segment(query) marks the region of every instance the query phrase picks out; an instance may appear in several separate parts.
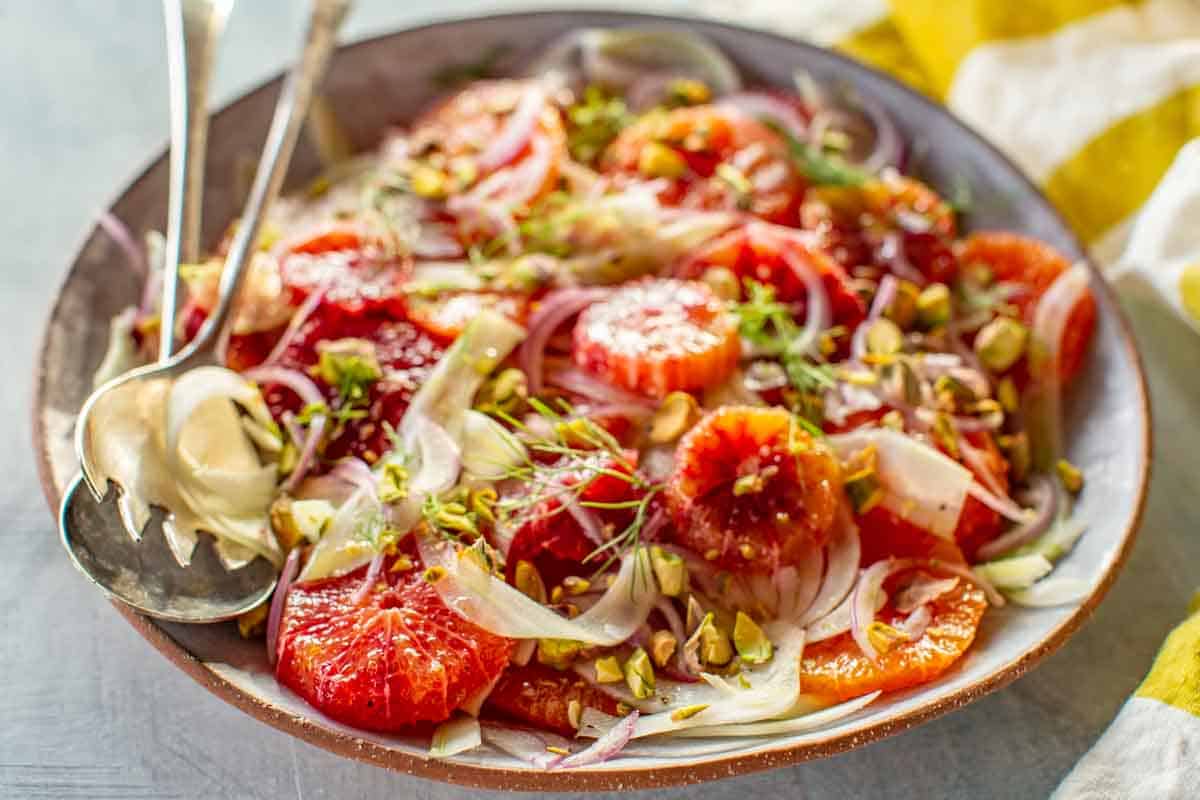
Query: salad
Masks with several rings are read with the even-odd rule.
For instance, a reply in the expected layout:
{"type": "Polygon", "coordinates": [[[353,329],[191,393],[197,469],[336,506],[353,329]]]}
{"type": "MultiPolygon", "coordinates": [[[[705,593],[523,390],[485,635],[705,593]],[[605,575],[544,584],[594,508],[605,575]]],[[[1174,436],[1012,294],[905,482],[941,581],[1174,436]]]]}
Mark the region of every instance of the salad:
{"type": "MultiPolygon", "coordinates": [[[[428,732],[434,758],[491,747],[544,770],[597,765],[643,737],[777,736],[818,727],[856,712],[883,694],[932,682],[964,656],[990,606],[1069,603],[1086,587],[1050,573],[1084,530],[1069,514],[1085,476],[1061,456],[1059,398],[1082,367],[1097,316],[1086,270],[1046,244],[1012,232],[959,230],[964,197],[950,201],[906,171],[912,148],[880,109],[798,74],[795,90],[745,88],[735,67],[708,43],[679,32],[626,30],[573,32],[520,78],[470,77],[371,152],[340,162],[272,210],[221,350],[224,365],[137,387],[99,420],[105,438],[137,438],[140,464],[108,460],[130,515],[168,508],[167,540],[184,565],[201,534],[211,534],[228,569],[262,556],[281,569],[273,600],[237,621],[244,637],[263,637],[276,678],[327,717],[371,732],[428,732]]],[[[102,377],[156,356],[153,274],[143,304],[116,317],[102,377]]],[[[224,246],[204,262],[181,267],[188,290],[180,334],[194,336],[214,303],[224,246]]],[[[148,253],[108,220],[136,259],[160,262],[152,236],[148,253]]]]}

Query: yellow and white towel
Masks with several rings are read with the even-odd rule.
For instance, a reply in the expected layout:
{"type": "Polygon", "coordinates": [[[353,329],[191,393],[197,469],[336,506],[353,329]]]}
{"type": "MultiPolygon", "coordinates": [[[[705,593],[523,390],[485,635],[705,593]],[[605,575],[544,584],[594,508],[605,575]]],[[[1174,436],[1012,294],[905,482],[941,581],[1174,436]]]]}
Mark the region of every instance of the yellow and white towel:
{"type": "Polygon", "coordinates": [[[1118,286],[1135,283],[1152,288],[1168,305],[1200,330],[1200,143],[1186,144],[1200,138],[1200,0],[890,0],[702,0],[698,7],[704,14],[828,45],[888,72],[939,100],[1001,148],[1044,189],[1118,286]]]}
{"type": "MultiPolygon", "coordinates": [[[[831,46],[890,73],[939,100],[1001,148],[1045,190],[1122,292],[1146,287],[1200,331],[1200,0],[890,0],[703,0],[703,13],[831,46]]],[[[1168,637],[1147,678],[1107,731],[1058,788],[1053,800],[1200,799],[1200,609],[1191,616],[1168,637]]]]}

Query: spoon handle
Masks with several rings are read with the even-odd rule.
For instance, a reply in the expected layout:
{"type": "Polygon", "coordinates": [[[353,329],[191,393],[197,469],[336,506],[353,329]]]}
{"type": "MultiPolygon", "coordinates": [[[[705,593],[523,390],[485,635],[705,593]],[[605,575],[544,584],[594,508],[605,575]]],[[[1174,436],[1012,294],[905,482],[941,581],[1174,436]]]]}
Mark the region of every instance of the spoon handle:
{"type": "Polygon", "coordinates": [[[229,250],[219,284],[219,296],[216,306],[193,342],[178,358],[182,361],[207,348],[223,331],[257,242],[262,220],[279,193],[296,144],[303,126],[314,90],[322,78],[335,43],[336,34],[351,5],[351,0],[313,0],[307,36],[302,54],[284,82],[248,199],[229,250]]]}
{"type": "Polygon", "coordinates": [[[199,257],[208,118],[208,97],[217,45],[225,26],[232,0],[163,0],[167,45],[170,92],[171,136],[168,209],[165,258],[163,267],[159,361],[165,361],[174,351],[176,318],[178,303],[178,268],[181,263],[194,263],[199,257]]]}

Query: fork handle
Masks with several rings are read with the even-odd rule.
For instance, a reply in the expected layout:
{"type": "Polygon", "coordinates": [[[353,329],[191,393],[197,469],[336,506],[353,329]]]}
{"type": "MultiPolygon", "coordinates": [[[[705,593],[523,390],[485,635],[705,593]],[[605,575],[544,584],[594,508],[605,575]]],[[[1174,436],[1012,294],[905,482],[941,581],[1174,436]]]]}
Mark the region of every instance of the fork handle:
{"type": "Polygon", "coordinates": [[[352,4],[351,0],[313,0],[306,40],[301,56],[290,72],[282,88],[247,202],[228,253],[221,276],[217,304],[194,340],[173,362],[181,362],[211,346],[226,326],[256,245],[262,222],[269,208],[278,196],[297,141],[301,132],[314,91],[323,76],[336,41],[336,35],[352,4]]]}
{"type": "Polygon", "coordinates": [[[217,45],[225,26],[233,0],[163,0],[167,46],[170,93],[171,140],[169,174],[169,192],[165,258],[163,267],[159,361],[166,361],[174,351],[180,263],[194,263],[199,257],[208,119],[208,99],[217,45]]]}

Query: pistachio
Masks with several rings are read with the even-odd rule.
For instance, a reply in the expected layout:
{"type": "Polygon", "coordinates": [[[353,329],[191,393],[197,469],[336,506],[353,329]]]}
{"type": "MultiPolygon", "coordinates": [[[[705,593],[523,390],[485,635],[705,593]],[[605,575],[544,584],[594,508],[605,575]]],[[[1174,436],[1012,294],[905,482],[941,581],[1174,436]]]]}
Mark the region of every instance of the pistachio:
{"type": "Polygon", "coordinates": [[[582,643],[572,640],[547,638],[538,640],[537,653],[537,659],[539,663],[559,669],[566,669],[582,649],[582,643]]]}
{"type": "Polygon", "coordinates": [[[688,575],[686,566],[683,560],[679,555],[667,551],[655,544],[650,550],[651,565],[658,583],[661,593],[669,597],[679,597],[685,589],[688,581],[688,575]]]}
{"type": "Polygon", "coordinates": [[[947,323],[951,315],[951,296],[949,288],[944,283],[933,283],[922,290],[916,299],[917,323],[926,330],[937,328],[947,323]]]}
{"type": "Polygon", "coordinates": [[[985,422],[993,429],[998,429],[1003,426],[1004,418],[1004,411],[1000,403],[994,399],[987,398],[977,402],[971,407],[971,411],[985,422]]]}
{"type": "Polygon", "coordinates": [[[964,278],[967,282],[979,287],[985,288],[991,285],[995,277],[994,272],[990,266],[984,263],[978,262],[973,262],[966,265],[963,271],[964,278]]]}
{"type": "Polygon", "coordinates": [[[689,595],[686,608],[686,631],[690,635],[695,632],[705,617],[705,612],[703,608],[693,595],[689,595]]]}
{"type": "Polygon", "coordinates": [[[581,719],[583,707],[580,701],[573,699],[568,702],[567,712],[568,722],[574,729],[579,730],[581,723],[581,719]]]}
{"type": "Polygon", "coordinates": [[[514,575],[514,581],[516,588],[528,597],[539,603],[544,604],[547,600],[547,593],[544,582],[535,566],[527,560],[519,560],[516,565],[514,575]]]}
{"type": "Polygon", "coordinates": [[[696,715],[708,708],[710,704],[694,704],[679,708],[671,713],[671,720],[675,722],[680,722],[696,715]]]}
{"type": "Polygon", "coordinates": [[[402,554],[396,558],[389,570],[391,572],[405,572],[412,569],[414,567],[414,563],[409,555],[402,554]]]}
{"type": "Polygon", "coordinates": [[[335,512],[334,506],[325,500],[293,500],[285,495],[279,497],[272,504],[270,511],[271,524],[281,548],[288,551],[302,542],[317,543],[335,512]]]}
{"type": "Polygon", "coordinates": [[[997,317],[987,324],[977,333],[974,345],[975,352],[981,362],[988,370],[998,373],[1006,371],[1016,363],[1025,352],[1028,338],[1028,329],[1021,323],[1008,317],[997,317]]]}
{"type": "Polygon", "coordinates": [[[867,627],[867,637],[871,644],[881,653],[886,653],[898,644],[909,641],[909,637],[901,631],[890,625],[879,620],[875,620],[867,627]]]}
{"type": "Polygon", "coordinates": [[[660,668],[665,666],[674,654],[678,644],[676,637],[668,630],[659,630],[652,634],[649,644],[651,658],[654,664],[660,668]]]}
{"type": "Polygon", "coordinates": [[[880,423],[883,427],[902,432],[904,429],[904,419],[902,414],[898,411],[893,409],[889,411],[881,418],[880,423]]]}
{"type": "Polygon", "coordinates": [[[716,626],[714,614],[710,611],[704,618],[693,635],[693,637],[699,637],[700,647],[700,657],[707,665],[722,666],[730,662],[733,656],[733,649],[727,635],[716,626]]]}
{"type": "Polygon", "coordinates": [[[740,296],[740,285],[737,277],[728,267],[709,267],[701,276],[701,281],[707,285],[718,298],[727,301],[737,301],[740,296]]]}
{"type": "Polygon", "coordinates": [[[491,523],[495,521],[494,507],[498,499],[498,494],[495,488],[489,486],[470,491],[469,499],[470,511],[475,514],[478,518],[491,523]]]}
{"type": "Polygon", "coordinates": [[[668,99],[675,105],[697,105],[709,102],[712,97],[711,89],[704,82],[689,78],[679,78],[672,81],[667,88],[668,99]]]}
{"type": "Polygon", "coordinates": [[[394,503],[406,499],[408,495],[408,484],[409,474],[403,464],[394,461],[390,461],[384,464],[378,481],[377,494],[380,501],[384,503],[394,503]]]}
{"type": "Polygon", "coordinates": [[[753,560],[757,555],[757,550],[750,542],[744,542],[739,545],[739,554],[746,560],[753,560]]]}
{"type": "Polygon", "coordinates": [[[699,406],[695,398],[687,392],[677,391],[669,394],[664,398],[652,419],[649,435],[652,444],[666,444],[674,441],[696,423],[700,416],[699,406]]]}
{"type": "Polygon", "coordinates": [[[716,548],[710,548],[704,552],[703,557],[706,561],[715,561],[720,555],[720,551],[716,548]]]}
{"type": "Polygon", "coordinates": [[[511,416],[517,415],[523,410],[525,401],[528,395],[527,377],[522,370],[509,367],[487,381],[477,395],[476,407],[487,413],[502,412],[511,416]]]}
{"type": "Polygon", "coordinates": [[[1032,452],[1029,438],[1025,431],[998,437],[997,443],[1008,461],[1012,478],[1020,482],[1028,475],[1032,465],[1032,452]]]}
{"type": "Polygon", "coordinates": [[[903,330],[912,327],[917,315],[917,306],[920,290],[914,283],[904,280],[900,280],[897,285],[896,294],[893,300],[884,311],[884,316],[892,321],[903,330]]]}
{"type": "Polygon", "coordinates": [[[749,664],[761,664],[771,659],[773,652],[773,647],[771,642],[759,625],[755,623],[752,618],[742,611],[738,611],[736,616],[733,635],[734,645],[741,660],[749,664]]]}
{"type": "Polygon", "coordinates": [[[655,677],[652,664],[645,650],[639,646],[630,656],[624,666],[624,674],[625,680],[634,697],[640,699],[646,699],[653,694],[655,687],[655,677]]]}
{"type": "Polygon", "coordinates": [[[874,466],[870,466],[846,477],[844,484],[846,493],[856,514],[862,515],[867,513],[879,504],[883,498],[883,491],[878,479],[874,466]]]}
{"type": "Polygon", "coordinates": [[[903,346],[903,333],[894,321],[881,317],[870,324],[866,332],[866,342],[867,348],[870,353],[882,355],[893,355],[900,352],[903,346]]]}
{"type": "Polygon", "coordinates": [[[550,602],[553,604],[558,604],[562,602],[564,595],[564,591],[562,585],[556,585],[551,589],[550,596],[550,602]]]}
{"type": "Polygon", "coordinates": [[[280,475],[287,475],[291,473],[298,462],[299,456],[299,449],[295,443],[289,439],[283,443],[279,454],[278,469],[280,475]]]}
{"type": "Polygon", "coordinates": [[[314,373],[326,383],[339,389],[345,396],[344,401],[355,402],[365,400],[367,388],[383,374],[378,361],[375,344],[369,340],[358,338],[344,338],[336,340],[326,340],[318,343],[319,358],[314,373]]]}
{"type": "Polygon", "coordinates": [[[237,625],[239,633],[243,639],[255,638],[265,631],[265,625],[269,610],[269,604],[265,602],[240,615],[237,619],[237,625]]]}
{"type": "Polygon", "coordinates": [[[597,682],[602,684],[615,683],[624,680],[624,676],[618,659],[614,656],[601,657],[594,662],[597,682]]]}
{"type": "Polygon", "coordinates": [[[448,176],[440,170],[426,164],[417,164],[411,172],[409,180],[413,193],[421,197],[432,199],[440,199],[446,196],[448,188],[448,176]]]}
{"type": "Polygon", "coordinates": [[[678,177],[686,171],[687,166],[685,160],[672,148],[664,144],[651,141],[643,147],[638,160],[638,170],[642,175],[652,178],[673,178],[678,177]]]}
{"type": "Polygon", "coordinates": [[[1066,490],[1073,494],[1077,494],[1082,490],[1084,483],[1084,477],[1082,471],[1064,458],[1060,458],[1055,465],[1055,469],[1061,483],[1066,490]]]}
{"type": "Polygon", "coordinates": [[[953,411],[964,407],[978,398],[975,393],[966,383],[951,375],[945,374],[938,377],[935,381],[933,387],[939,406],[945,410],[953,411]]]}
{"type": "Polygon", "coordinates": [[[427,568],[423,573],[422,577],[427,583],[434,584],[446,577],[446,570],[438,564],[427,568]]]}
{"type": "Polygon", "coordinates": [[[1014,382],[1011,378],[1006,376],[999,381],[997,385],[997,398],[1001,406],[1006,413],[1011,414],[1016,413],[1020,407],[1019,393],[1014,382]]]}
{"type": "Polygon", "coordinates": [[[935,416],[932,426],[932,433],[937,443],[953,458],[958,459],[960,450],[958,440],[958,435],[953,422],[949,415],[944,413],[939,413],[935,416]]]}
{"type": "Polygon", "coordinates": [[[566,593],[572,595],[578,595],[588,591],[592,583],[586,579],[575,576],[569,576],[563,579],[562,586],[566,593]]]}

